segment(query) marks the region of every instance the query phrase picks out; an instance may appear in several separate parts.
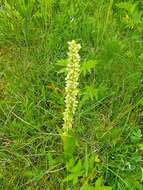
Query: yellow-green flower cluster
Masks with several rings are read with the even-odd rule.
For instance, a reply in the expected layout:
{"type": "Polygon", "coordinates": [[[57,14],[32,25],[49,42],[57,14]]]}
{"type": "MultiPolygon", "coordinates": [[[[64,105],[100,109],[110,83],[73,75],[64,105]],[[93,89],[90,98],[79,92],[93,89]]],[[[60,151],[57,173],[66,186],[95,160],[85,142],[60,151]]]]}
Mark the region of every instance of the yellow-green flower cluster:
{"type": "Polygon", "coordinates": [[[71,130],[73,122],[73,117],[77,106],[78,100],[77,102],[78,86],[78,81],[80,70],[80,64],[79,66],[80,58],[79,53],[78,53],[81,47],[79,43],[78,45],[73,39],[71,42],[68,42],[69,46],[68,59],[67,72],[66,81],[65,94],[66,94],[65,98],[65,102],[66,106],[64,114],[64,122],[63,126],[65,134],[70,128],[71,130]]]}

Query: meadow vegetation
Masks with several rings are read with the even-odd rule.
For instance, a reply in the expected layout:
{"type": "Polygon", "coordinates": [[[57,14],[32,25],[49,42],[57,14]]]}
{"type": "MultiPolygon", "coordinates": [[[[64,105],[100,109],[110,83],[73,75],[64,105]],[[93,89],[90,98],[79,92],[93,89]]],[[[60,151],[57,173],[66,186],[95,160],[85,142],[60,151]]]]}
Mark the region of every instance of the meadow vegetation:
{"type": "Polygon", "coordinates": [[[143,146],[142,142],[143,118],[143,0],[0,0],[0,190],[143,190],[143,161],[142,157],[143,146]],[[63,115],[65,108],[65,78],[67,74],[67,62],[68,42],[74,40],[82,45],[79,53],[81,58],[80,65],[78,104],[74,118],[73,127],[69,137],[65,142],[63,138],[62,130],[63,126],[63,115]]]}

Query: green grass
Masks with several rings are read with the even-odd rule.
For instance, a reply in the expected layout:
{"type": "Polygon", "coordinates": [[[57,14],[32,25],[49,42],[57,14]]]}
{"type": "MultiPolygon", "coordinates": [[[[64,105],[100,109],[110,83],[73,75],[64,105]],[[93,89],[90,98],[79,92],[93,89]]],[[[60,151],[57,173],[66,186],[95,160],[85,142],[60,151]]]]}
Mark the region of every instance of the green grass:
{"type": "Polygon", "coordinates": [[[0,88],[0,190],[66,190],[70,189],[77,190],[95,190],[99,189],[104,190],[141,190],[143,181],[142,153],[143,147],[142,143],[143,111],[143,38],[143,4],[142,0],[127,1],[117,0],[72,0],[28,0],[1,0],[0,17],[0,77],[1,77],[0,88]],[[81,59],[80,91],[78,108],[75,117],[73,137],[67,144],[69,152],[72,151],[72,155],[70,159],[66,159],[60,132],[63,122],[64,103],[65,69],[67,56],[68,46],[67,42],[72,40],[74,39],[81,44],[82,48],[80,52],[81,59]]]}

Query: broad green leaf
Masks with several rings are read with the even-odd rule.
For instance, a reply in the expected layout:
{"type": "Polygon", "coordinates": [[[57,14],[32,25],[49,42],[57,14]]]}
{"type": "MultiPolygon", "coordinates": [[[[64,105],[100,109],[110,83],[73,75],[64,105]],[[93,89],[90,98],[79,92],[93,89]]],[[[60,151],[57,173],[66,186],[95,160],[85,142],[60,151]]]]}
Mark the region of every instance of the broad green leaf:
{"type": "Polygon", "coordinates": [[[77,164],[71,169],[71,172],[76,173],[80,173],[82,169],[82,164],[80,159],[77,164]]]}
{"type": "Polygon", "coordinates": [[[95,190],[95,187],[92,186],[87,184],[88,185],[84,185],[80,190],[95,190]]]}
{"type": "Polygon", "coordinates": [[[56,64],[57,65],[66,67],[68,62],[67,59],[61,59],[57,61],[56,64]]]}
{"type": "Polygon", "coordinates": [[[77,164],[74,166],[73,167],[72,169],[71,167],[71,174],[68,175],[63,181],[65,182],[72,181],[74,185],[78,182],[78,177],[79,177],[83,175],[82,164],[80,159],[77,164]]]}
{"type": "Polygon", "coordinates": [[[75,162],[74,158],[72,158],[66,163],[66,167],[67,171],[69,171],[70,172],[74,166],[75,162]]]}
{"type": "Polygon", "coordinates": [[[81,64],[81,74],[83,74],[83,76],[84,76],[89,73],[91,73],[91,71],[96,67],[94,66],[98,63],[94,60],[90,60],[81,64]]]}
{"type": "Polygon", "coordinates": [[[59,73],[67,73],[67,71],[66,67],[68,63],[67,59],[61,59],[57,61],[56,64],[58,66],[60,66],[60,68],[58,72],[59,73]],[[62,68],[61,69],[61,67],[62,67],[62,68]]]}
{"type": "Polygon", "coordinates": [[[94,98],[97,99],[98,93],[98,88],[97,90],[94,86],[90,85],[86,85],[83,92],[82,91],[83,97],[81,101],[84,101],[93,100],[94,98]]]}
{"type": "Polygon", "coordinates": [[[65,158],[67,161],[71,159],[73,156],[73,155],[75,148],[75,138],[73,136],[69,135],[67,136],[65,136],[63,141],[64,145],[64,154],[65,158]]]}
{"type": "Polygon", "coordinates": [[[103,183],[103,179],[104,178],[100,177],[96,180],[95,190],[112,190],[112,188],[107,186],[104,186],[103,183]]]}

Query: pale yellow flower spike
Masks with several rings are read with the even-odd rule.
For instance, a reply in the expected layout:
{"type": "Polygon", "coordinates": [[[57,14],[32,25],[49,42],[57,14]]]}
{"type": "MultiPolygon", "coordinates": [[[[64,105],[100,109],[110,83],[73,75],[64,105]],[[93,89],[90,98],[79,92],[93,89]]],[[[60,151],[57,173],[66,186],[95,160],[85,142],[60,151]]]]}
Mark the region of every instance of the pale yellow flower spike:
{"type": "Polygon", "coordinates": [[[67,133],[72,127],[73,121],[73,117],[77,106],[78,100],[77,102],[78,86],[78,80],[80,72],[80,67],[79,63],[80,61],[80,57],[78,53],[81,47],[79,43],[78,45],[73,39],[71,42],[68,42],[69,46],[68,59],[67,71],[67,75],[65,81],[66,79],[65,96],[65,106],[66,106],[64,114],[64,119],[63,117],[64,123],[63,125],[64,133],[67,133]]]}

